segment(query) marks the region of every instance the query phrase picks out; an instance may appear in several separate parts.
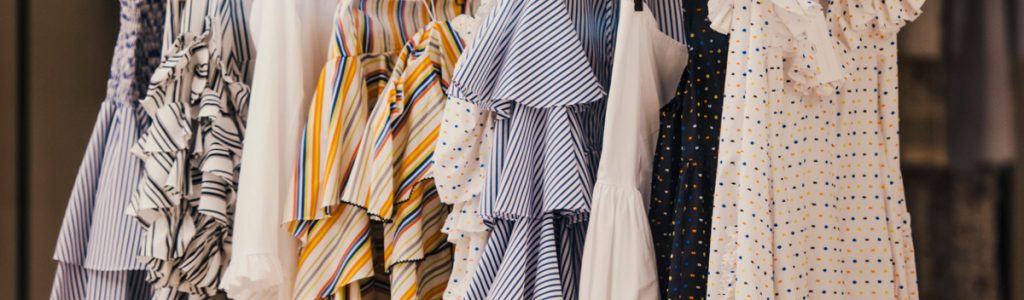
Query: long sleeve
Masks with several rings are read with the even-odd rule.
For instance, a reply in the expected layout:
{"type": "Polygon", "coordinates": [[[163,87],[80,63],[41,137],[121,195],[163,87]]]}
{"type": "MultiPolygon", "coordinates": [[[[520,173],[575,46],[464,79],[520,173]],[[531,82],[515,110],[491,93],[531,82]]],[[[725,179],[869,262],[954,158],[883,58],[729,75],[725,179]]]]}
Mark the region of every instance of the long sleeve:
{"type": "Polygon", "coordinates": [[[232,262],[225,274],[221,286],[232,297],[238,299],[289,299],[298,247],[296,242],[281,225],[282,208],[289,203],[289,187],[299,143],[299,138],[320,65],[324,61],[335,1],[322,0],[288,1],[256,0],[251,21],[257,52],[246,139],[244,145],[235,221],[232,262]]]}

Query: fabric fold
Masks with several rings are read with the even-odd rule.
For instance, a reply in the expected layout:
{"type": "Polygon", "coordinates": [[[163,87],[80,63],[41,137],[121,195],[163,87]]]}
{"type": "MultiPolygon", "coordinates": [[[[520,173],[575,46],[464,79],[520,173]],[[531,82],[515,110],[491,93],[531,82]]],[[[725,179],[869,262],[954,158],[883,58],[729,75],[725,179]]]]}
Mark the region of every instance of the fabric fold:
{"type": "Polygon", "coordinates": [[[445,20],[474,9],[471,2],[443,0],[425,2],[411,1],[395,6],[390,1],[361,0],[340,3],[337,10],[333,45],[309,112],[293,186],[293,204],[286,213],[285,220],[302,245],[294,291],[296,298],[358,296],[386,292],[389,285],[392,297],[415,295],[426,297],[443,292],[448,273],[443,262],[451,256],[444,237],[437,235],[448,211],[441,206],[431,180],[429,155],[437,132],[429,124],[440,111],[433,99],[446,88],[442,74],[451,71],[431,64],[446,65],[453,62],[438,60],[435,52],[461,51],[461,45],[455,46],[435,36],[444,31],[437,24],[429,25],[431,20],[445,20]],[[410,64],[426,57],[430,63],[410,64]],[[433,32],[417,35],[422,30],[433,32]]]}
{"type": "Polygon", "coordinates": [[[175,298],[186,294],[192,297],[207,297],[216,294],[221,276],[230,259],[231,243],[231,225],[249,93],[247,83],[252,55],[246,24],[239,24],[248,14],[249,0],[177,0],[167,2],[169,10],[175,13],[167,17],[165,37],[175,36],[173,45],[165,45],[163,62],[151,78],[146,97],[139,102],[154,122],[132,150],[144,163],[146,174],[127,213],[136,217],[147,229],[146,242],[139,257],[150,269],[149,279],[157,289],[156,299],[175,298]]]}
{"type": "Polygon", "coordinates": [[[733,27],[733,23],[736,18],[733,14],[735,7],[737,1],[743,1],[741,0],[710,0],[707,4],[708,16],[710,23],[710,28],[722,34],[729,34],[733,27]]]}
{"type": "Polygon", "coordinates": [[[599,182],[595,185],[594,196],[594,210],[591,214],[582,262],[583,266],[580,299],[659,299],[658,282],[652,237],[649,229],[646,203],[640,192],[633,188],[599,182]]]}
{"type": "Polygon", "coordinates": [[[273,295],[278,295],[278,290],[283,288],[282,283],[287,282],[287,273],[283,268],[283,262],[279,258],[278,254],[256,254],[238,255],[234,253],[231,257],[231,264],[224,274],[224,278],[221,282],[221,287],[226,288],[230,296],[236,299],[282,299],[273,295]]]}
{"type": "Polygon", "coordinates": [[[823,7],[815,0],[771,0],[775,14],[769,18],[778,19],[783,26],[776,25],[768,32],[769,40],[768,46],[781,48],[786,57],[784,66],[786,77],[791,80],[787,83],[797,91],[806,95],[817,95],[818,97],[832,93],[837,83],[844,77],[839,50],[833,41],[823,7]]]}
{"type": "Polygon", "coordinates": [[[249,23],[257,56],[253,64],[252,86],[246,126],[247,136],[243,145],[234,220],[231,263],[225,271],[220,287],[233,299],[276,300],[291,300],[298,246],[297,242],[281,224],[283,212],[290,204],[291,171],[295,166],[304,116],[315,88],[315,79],[324,60],[336,3],[330,0],[279,1],[273,0],[254,0],[249,23]]]}

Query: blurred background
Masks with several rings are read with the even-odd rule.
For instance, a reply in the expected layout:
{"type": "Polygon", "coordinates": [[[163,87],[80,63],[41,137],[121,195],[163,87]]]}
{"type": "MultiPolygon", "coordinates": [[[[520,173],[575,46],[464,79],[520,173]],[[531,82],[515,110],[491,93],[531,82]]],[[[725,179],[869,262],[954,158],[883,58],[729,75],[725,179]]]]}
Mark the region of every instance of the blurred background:
{"type": "MultiPolygon", "coordinates": [[[[901,100],[903,169],[909,206],[911,210],[922,299],[1024,299],[1024,175],[1024,81],[1024,0],[926,0],[924,15],[900,33],[901,100]]],[[[118,27],[118,2],[112,1],[0,0],[0,299],[47,299],[55,270],[53,250],[71,187],[106,89],[106,80],[118,27]]]]}

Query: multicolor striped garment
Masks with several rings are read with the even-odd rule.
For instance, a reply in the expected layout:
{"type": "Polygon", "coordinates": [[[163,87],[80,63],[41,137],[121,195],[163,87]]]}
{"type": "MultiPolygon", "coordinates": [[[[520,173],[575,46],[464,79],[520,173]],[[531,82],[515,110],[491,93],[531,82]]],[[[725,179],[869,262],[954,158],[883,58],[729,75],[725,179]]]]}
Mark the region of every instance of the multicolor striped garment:
{"type": "Polygon", "coordinates": [[[230,256],[231,222],[248,98],[252,53],[246,18],[251,0],[173,0],[168,2],[165,41],[164,60],[153,75],[145,98],[140,103],[154,124],[141,137],[132,152],[144,161],[146,173],[128,210],[128,214],[137,217],[146,228],[147,234],[140,256],[150,270],[149,279],[158,288],[155,297],[159,299],[178,298],[184,293],[195,297],[206,297],[217,293],[217,285],[230,256]]]}
{"type": "Polygon", "coordinates": [[[71,194],[53,258],[58,262],[50,299],[142,299],[151,297],[152,288],[145,280],[145,266],[136,259],[143,235],[143,228],[123,212],[142,176],[142,161],[130,153],[130,149],[149,123],[137,101],[144,92],[150,76],[159,63],[163,23],[164,3],[159,0],[121,0],[120,30],[110,69],[106,98],[102,105],[71,194]]]}
{"type": "MultiPolygon", "coordinates": [[[[448,19],[463,13],[473,7],[463,1],[447,0],[429,1],[413,1],[357,0],[340,4],[337,11],[334,39],[310,108],[293,185],[294,204],[285,216],[286,223],[302,244],[294,292],[296,299],[339,298],[363,295],[386,289],[386,284],[375,280],[360,283],[360,279],[378,278],[384,270],[384,258],[392,255],[371,250],[371,239],[383,239],[383,228],[371,225],[371,216],[382,221],[385,208],[371,209],[364,200],[341,196],[351,184],[348,178],[363,178],[353,172],[368,123],[367,113],[385,91],[392,68],[403,45],[433,19],[448,19]],[[381,264],[376,272],[373,263],[381,264]]],[[[404,191],[408,197],[413,194],[435,197],[432,185],[417,185],[417,191],[410,187],[404,191]]],[[[415,206],[395,207],[393,201],[387,215],[418,212],[415,206]]],[[[396,195],[392,192],[381,194],[387,197],[396,195]]],[[[407,286],[406,282],[395,283],[407,286]]]]}
{"type": "Polygon", "coordinates": [[[432,160],[450,80],[457,59],[462,51],[463,43],[448,21],[430,23],[407,44],[397,60],[392,77],[373,111],[352,172],[353,179],[346,188],[342,199],[354,199],[372,215],[384,220],[385,240],[384,259],[391,276],[393,299],[405,299],[415,296],[426,299],[439,298],[447,283],[451,254],[441,230],[449,210],[439,202],[432,176],[432,160]],[[425,270],[426,265],[435,266],[425,270]],[[416,263],[425,260],[423,264],[416,263]]]}

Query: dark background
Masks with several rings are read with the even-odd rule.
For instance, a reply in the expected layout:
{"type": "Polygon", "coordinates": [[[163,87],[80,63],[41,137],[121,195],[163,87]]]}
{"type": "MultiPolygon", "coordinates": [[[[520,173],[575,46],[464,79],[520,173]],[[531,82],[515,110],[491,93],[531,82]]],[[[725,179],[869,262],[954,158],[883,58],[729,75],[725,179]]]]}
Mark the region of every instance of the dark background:
{"type": "MultiPolygon", "coordinates": [[[[1024,15],[1024,0],[927,0],[924,15],[900,33],[902,161],[913,226],[922,299],[1024,299],[1024,176],[1014,176],[1024,170],[1024,15]]],[[[106,79],[118,28],[118,2],[112,1],[0,0],[0,299],[48,299],[54,269],[53,248],[73,182],[106,87],[106,79]]]]}

